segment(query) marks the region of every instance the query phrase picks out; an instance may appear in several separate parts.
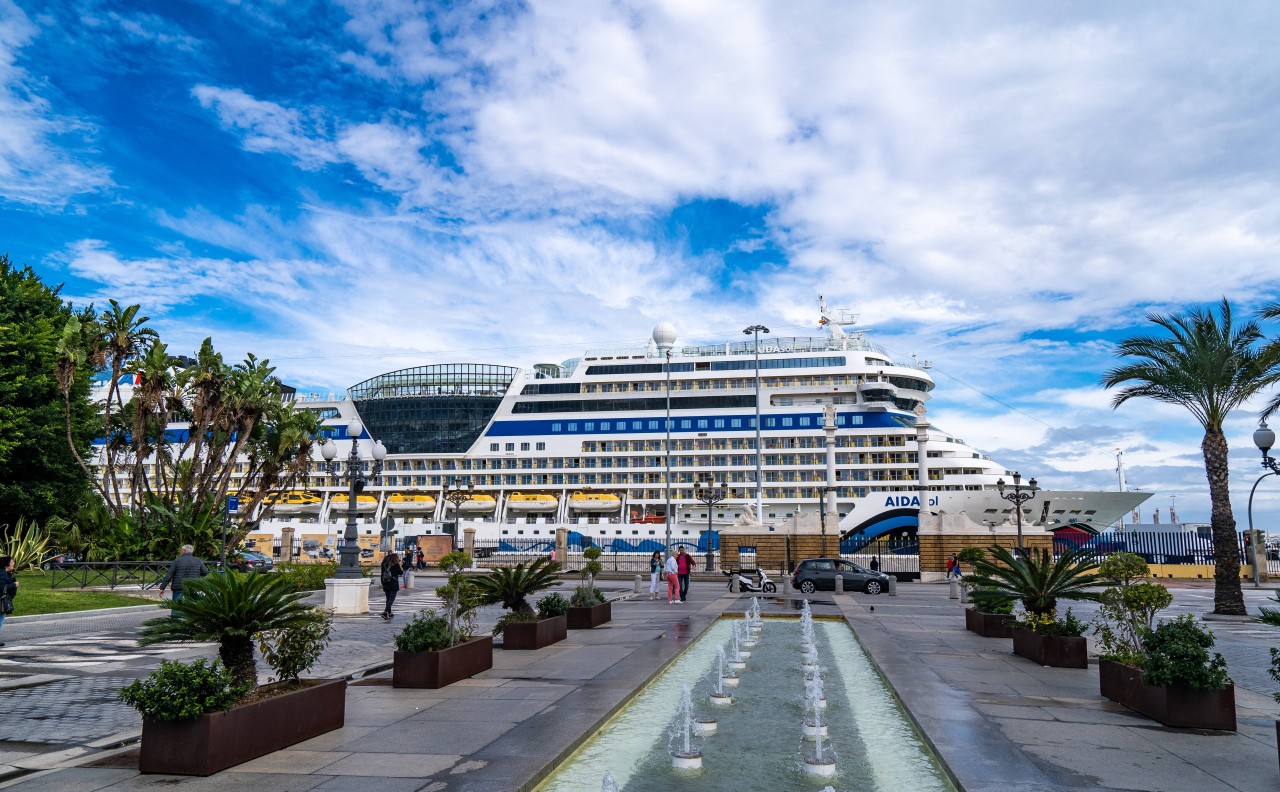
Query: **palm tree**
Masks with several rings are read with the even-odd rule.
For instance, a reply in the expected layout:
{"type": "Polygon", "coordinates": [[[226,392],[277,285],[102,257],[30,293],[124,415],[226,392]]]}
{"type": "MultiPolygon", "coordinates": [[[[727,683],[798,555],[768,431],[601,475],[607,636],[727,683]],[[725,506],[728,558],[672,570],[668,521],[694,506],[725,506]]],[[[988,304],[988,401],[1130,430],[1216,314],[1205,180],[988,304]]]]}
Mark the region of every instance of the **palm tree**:
{"type": "Polygon", "coordinates": [[[1228,445],[1222,428],[1229,413],[1255,395],[1280,381],[1280,356],[1274,346],[1259,348],[1263,336],[1257,323],[1251,320],[1234,327],[1230,303],[1223,297],[1216,316],[1212,310],[1194,309],[1183,317],[1151,313],[1146,318],[1169,334],[1158,336],[1134,336],[1119,343],[1117,356],[1135,360],[1108,372],[1101,381],[1106,388],[1124,386],[1114,398],[1113,408],[1140,396],[1188,408],[1205,430],[1201,445],[1210,492],[1212,534],[1215,553],[1215,614],[1240,615],[1246,614],[1240,583],[1236,524],[1232,514],[1228,478],[1228,445]]]}
{"type": "Polygon", "coordinates": [[[1051,617],[1056,614],[1057,600],[1098,601],[1102,594],[1086,590],[1103,580],[1092,558],[1078,551],[1067,551],[1055,561],[1051,553],[1042,548],[1031,548],[1026,558],[1014,557],[1008,549],[996,546],[991,549],[992,560],[976,560],[973,574],[965,576],[965,584],[971,587],[970,598],[980,605],[1020,600],[1028,613],[1051,617]]]}
{"type": "Polygon", "coordinates": [[[256,685],[256,670],[254,656],[254,638],[258,633],[308,625],[324,618],[321,612],[300,602],[309,592],[298,592],[284,576],[254,574],[213,574],[203,578],[185,581],[183,598],[170,603],[171,615],[151,620],[141,626],[139,643],[145,645],[169,641],[218,642],[221,662],[238,679],[256,685]]]}
{"type": "Polygon", "coordinates": [[[487,575],[475,578],[472,582],[479,595],[480,603],[486,605],[499,603],[514,614],[531,615],[534,611],[527,600],[528,596],[556,585],[558,578],[559,564],[544,557],[539,557],[531,562],[518,564],[514,567],[492,569],[487,575]]]}
{"type": "MultiPolygon", "coordinates": [[[[1280,302],[1275,302],[1262,308],[1259,312],[1259,318],[1266,320],[1280,320],[1280,302]]],[[[1265,407],[1261,417],[1265,419],[1280,410],[1280,391],[1265,407]]],[[[1271,356],[1280,357],[1280,335],[1269,341],[1264,349],[1264,353],[1271,356]]]]}

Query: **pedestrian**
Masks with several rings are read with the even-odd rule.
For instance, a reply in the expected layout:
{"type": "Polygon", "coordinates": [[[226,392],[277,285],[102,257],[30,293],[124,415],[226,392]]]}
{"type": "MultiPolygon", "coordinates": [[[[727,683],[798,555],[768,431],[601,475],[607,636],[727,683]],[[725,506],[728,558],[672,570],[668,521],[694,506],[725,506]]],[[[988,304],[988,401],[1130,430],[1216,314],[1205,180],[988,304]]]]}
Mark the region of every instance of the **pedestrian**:
{"type": "Polygon", "coordinates": [[[385,603],[384,610],[381,616],[384,621],[388,621],[393,618],[392,607],[399,589],[399,583],[403,570],[400,562],[400,558],[396,553],[392,552],[382,559],[381,566],[381,582],[385,597],[385,603]]]}
{"type": "Polygon", "coordinates": [[[424,551],[419,547],[416,552],[416,566],[418,571],[423,571],[426,569],[425,556],[424,551]]]}
{"type": "Polygon", "coordinates": [[[679,600],[678,565],[675,554],[667,557],[664,567],[668,588],[668,604],[676,604],[679,600]]]}
{"type": "Polygon", "coordinates": [[[658,593],[658,586],[659,578],[663,569],[663,563],[660,551],[654,551],[650,560],[650,585],[649,590],[651,600],[656,600],[658,593]]]}
{"type": "Polygon", "coordinates": [[[683,545],[678,548],[677,560],[678,578],[680,598],[680,602],[686,602],[688,587],[693,564],[691,555],[687,554],[683,545]]]}
{"type": "MultiPolygon", "coordinates": [[[[13,601],[16,596],[18,588],[18,582],[14,575],[15,564],[13,558],[8,556],[0,556],[0,629],[2,629],[6,615],[13,611],[13,601]]],[[[0,647],[4,646],[4,642],[0,642],[0,647]]]]}
{"type": "Polygon", "coordinates": [[[959,563],[955,554],[952,554],[947,562],[947,572],[946,577],[950,580],[953,576],[959,578],[960,576],[959,563]]]}
{"type": "Polygon", "coordinates": [[[189,544],[182,546],[178,557],[172,561],[166,575],[159,583],[158,587],[162,594],[167,585],[172,588],[172,600],[176,601],[183,598],[184,582],[189,579],[205,576],[210,572],[203,561],[194,555],[194,547],[189,544]]]}
{"type": "Polygon", "coordinates": [[[414,547],[409,547],[405,552],[401,581],[402,588],[408,590],[410,579],[410,573],[413,569],[412,559],[414,555],[414,547]]]}
{"type": "Polygon", "coordinates": [[[879,571],[880,565],[877,557],[872,557],[870,561],[869,567],[871,571],[879,571]]]}

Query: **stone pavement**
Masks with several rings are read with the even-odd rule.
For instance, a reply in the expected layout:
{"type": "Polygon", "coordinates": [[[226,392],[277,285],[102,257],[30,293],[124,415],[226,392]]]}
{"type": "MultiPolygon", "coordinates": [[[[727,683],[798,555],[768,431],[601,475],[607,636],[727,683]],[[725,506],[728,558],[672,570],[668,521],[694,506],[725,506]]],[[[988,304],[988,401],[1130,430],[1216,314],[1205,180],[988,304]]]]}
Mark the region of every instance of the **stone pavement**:
{"type": "MultiPolygon", "coordinates": [[[[1280,707],[1271,696],[1276,688],[1259,666],[1269,646],[1280,646],[1280,629],[1243,621],[1210,623],[1236,684],[1238,733],[1168,729],[1100,696],[1096,664],[1084,670],[1042,667],[1012,654],[1010,639],[985,639],[965,630],[961,603],[948,599],[945,585],[900,586],[897,598],[839,598],[842,611],[915,722],[961,787],[970,792],[1123,790],[1276,792],[1280,787],[1275,725],[1280,707]]],[[[1175,590],[1174,612],[1204,613],[1212,609],[1212,589],[1175,590]]],[[[1267,592],[1247,592],[1251,612],[1267,592]]],[[[1070,605],[1082,617],[1093,615],[1094,605],[1070,605]]]]}
{"type": "MultiPolygon", "coordinates": [[[[814,613],[844,616],[960,788],[974,792],[1145,790],[1280,790],[1274,727],[1280,708],[1270,697],[1273,685],[1257,668],[1269,645],[1280,645],[1280,630],[1255,623],[1216,622],[1211,625],[1237,682],[1239,734],[1166,729],[1100,697],[1095,665],[1086,670],[1042,668],[1012,654],[1009,640],[983,639],[964,630],[960,603],[948,599],[946,585],[903,584],[897,597],[818,594],[814,613]]],[[[537,652],[496,652],[494,669],[439,691],[393,690],[387,672],[368,673],[349,687],[346,725],[341,729],[205,779],[138,775],[135,747],[97,740],[97,752],[81,746],[35,757],[26,766],[35,771],[0,785],[25,790],[132,790],[179,786],[189,790],[223,789],[233,785],[266,790],[352,789],[445,792],[529,789],[724,612],[740,613],[746,603],[717,584],[694,582],[690,603],[680,607],[636,598],[614,603],[614,622],[594,631],[571,631],[568,640],[537,652]]],[[[373,617],[343,620],[343,632],[353,640],[340,664],[373,666],[389,656],[387,637],[399,628],[373,617]]],[[[1211,588],[1176,589],[1174,611],[1204,613],[1212,607],[1211,588]]],[[[779,597],[765,602],[768,611],[793,613],[797,601],[779,597]]],[[[1249,608],[1255,609],[1264,594],[1248,592],[1249,608]]],[[[1074,607],[1086,617],[1093,607],[1074,607]]],[[[624,584],[608,582],[620,594],[624,584]]]]}

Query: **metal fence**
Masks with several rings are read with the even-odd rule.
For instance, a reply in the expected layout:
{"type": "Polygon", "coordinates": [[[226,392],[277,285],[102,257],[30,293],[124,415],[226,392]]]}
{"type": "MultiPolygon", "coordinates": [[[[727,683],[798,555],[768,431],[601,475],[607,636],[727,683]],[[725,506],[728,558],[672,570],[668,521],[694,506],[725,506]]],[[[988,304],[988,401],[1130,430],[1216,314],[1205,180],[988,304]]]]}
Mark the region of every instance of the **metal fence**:
{"type": "Polygon", "coordinates": [[[51,588],[70,588],[107,587],[113,589],[124,586],[146,588],[154,585],[166,575],[170,561],[147,561],[143,562],[72,562],[55,564],[50,567],[51,588]]]}
{"type": "Polygon", "coordinates": [[[861,539],[853,540],[845,540],[841,542],[841,557],[846,560],[896,576],[900,581],[915,580],[920,577],[919,540],[908,538],[880,538],[867,541],[861,539]]]}
{"type": "MultiPolygon", "coordinates": [[[[597,546],[603,551],[599,560],[606,572],[649,573],[652,552],[662,552],[662,546],[637,548],[624,542],[616,543],[610,540],[593,542],[569,541],[567,557],[556,557],[564,571],[573,572],[580,570],[585,562],[583,551],[586,547],[597,546]]],[[[475,540],[473,547],[473,558],[477,568],[508,567],[527,562],[539,557],[551,558],[556,549],[554,539],[475,540]]],[[[675,542],[672,547],[683,545],[696,561],[696,570],[702,571],[706,565],[706,552],[698,550],[696,542],[675,542]]],[[[711,569],[719,569],[719,552],[711,552],[711,569]]]]}

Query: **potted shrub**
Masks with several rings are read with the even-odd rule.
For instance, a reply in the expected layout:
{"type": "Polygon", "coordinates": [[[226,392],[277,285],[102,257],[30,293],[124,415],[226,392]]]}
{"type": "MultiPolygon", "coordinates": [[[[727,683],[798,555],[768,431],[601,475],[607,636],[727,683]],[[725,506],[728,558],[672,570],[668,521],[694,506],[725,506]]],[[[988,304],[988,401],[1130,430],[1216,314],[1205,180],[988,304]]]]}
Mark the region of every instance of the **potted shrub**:
{"type": "MultiPolygon", "coordinates": [[[[962,549],[956,554],[957,564],[968,564],[972,575],[976,563],[985,559],[985,553],[983,549],[975,546],[970,546],[962,549]]],[[[960,583],[960,598],[962,604],[969,602],[968,595],[970,586],[966,576],[962,575],[960,583]]]]}
{"type": "Polygon", "coordinates": [[[144,715],[139,768],[141,772],[205,776],[342,727],[345,714],[345,680],[301,680],[327,646],[332,625],[327,615],[298,601],[304,596],[287,581],[272,575],[216,574],[186,583],[183,598],[169,603],[172,615],[144,623],[139,643],[148,644],[166,641],[218,641],[220,662],[214,666],[172,663],[123,689],[120,696],[144,715]],[[254,640],[275,673],[266,685],[255,687],[254,640]]]}
{"type": "Polygon", "coordinates": [[[602,593],[594,584],[595,577],[603,568],[599,560],[602,551],[596,545],[584,549],[583,554],[586,561],[582,570],[583,581],[575,590],[570,599],[570,606],[567,613],[568,629],[591,629],[611,621],[611,606],[602,593]]]}
{"type": "Polygon", "coordinates": [[[1002,599],[988,598],[965,609],[965,617],[966,629],[983,637],[1004,638],[1011,638],[1013,626],[1016,620],[1013,611],[1015,602],[1011,599],[1002,599]]]}
{"type": "Polygon", "coordinates": [[[1036,548],[1016,558],[1009,550],[998,546],[991,548],[991,560],[978,560],[968,582],[973,588],[970,596],[979,606],[1003,600],[1019,600],[1025,611],[1024,619],[1013,627],[1014,652],[1043,665],[1078,668],[1087,668],[1087,639],[1083,638],[1084,625],[1069,614],[1065,619],[1057,619],[1057,600],[1097,601],[1102,595],[1087,589],[1102,578],[1091,558],[1077,551],[1066,552],[1056,561],[1047,550],[1036,548]]]}
{"type": "Polygon", "coordinates": [[[1099,571],[1112,585],[1103,592],[1099,612],[1094,622],[1093,633],[1097,636],[1100,650],[1099,675],[1101,694],[1122,703],[1133,696],[1131,689],[1140,670],[1144,656],[1143,638],[1153,627],[1156,613],[1171,604],[1172,596],[1163,586],[1145,581],[1150,571],[1147,562],[1139,556],[1129,553],[1114,553],[1100,565],[1099,571]]]}
{"type": "Polygon", "coordinates": [[[557,563],[541,557],[529,562],[523,562],[509,568],[496,568],[472,581],[478,594],[480,604],[500,604],[509,612],[500,618],[494,628],[494,634],[503,633],[503,649],[537,649],[566,638],[568,620],[564,614],[568,606],[568,601],[557,595],[565,607],[559,614],[542,618],[529,603],[527,598],[534,593],[548,589],[557,584],[559,567],[557,563]]]}
{"type": "Polygon", "coordinates": [[[1164,623],[1144,635],[1141,669],[1115,663],[1116,679],[1111,680],[1111,688],[1120,696],[1107,696],[1166,726],[1236,731],[1234,688],[1227,674],[1225,661],[1219,653],[1210,653],[1214,640],[1211,632],[1200,625],[1194,616],[1187,614],[1164,623]]]}
{"type": "Polygon", "coordinates": [[[475,627],[474,612],[477,602],[475,594],[463,573],[471,564],[471,557],[464,552],[453,552],[444,556],[438,565],[448,576],[446,584],[435,590],[444,601],[445,615],[420,614],[405,626],[395,639],[392,680],[393,687],[438,689],[492,668],[492,636],[473,637],[475,627]]]}

